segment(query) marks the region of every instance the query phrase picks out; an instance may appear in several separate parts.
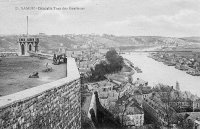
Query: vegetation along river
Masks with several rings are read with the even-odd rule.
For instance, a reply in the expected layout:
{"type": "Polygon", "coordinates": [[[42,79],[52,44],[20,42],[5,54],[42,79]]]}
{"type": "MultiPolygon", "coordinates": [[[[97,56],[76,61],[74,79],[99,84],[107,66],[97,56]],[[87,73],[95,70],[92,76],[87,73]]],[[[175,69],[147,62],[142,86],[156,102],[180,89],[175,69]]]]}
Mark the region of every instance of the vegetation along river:
{"type": "Polygon", "coordinates": [[[176,70],[174,66],[169,66],[165,65],[161,62],[158,62],[153,59],[148,57],[148,53],[145,53],[133,52],[129,54],[122,54],[123,57],[126,58],[131,61],[134,65],[139,67],[142,71],[142,73],[137,73],[133,75],[133,80],[135,80],[138,78],[140,78],[146,81],[148,81],[149,86],[154,86],[159,83],[160,83],[176,87],[176,81],[178,81],[180,86],[181,91],[190,91],[192,94],[200,96],[200,76],[192,76],[183,71],[177,69],[176,70]]]}

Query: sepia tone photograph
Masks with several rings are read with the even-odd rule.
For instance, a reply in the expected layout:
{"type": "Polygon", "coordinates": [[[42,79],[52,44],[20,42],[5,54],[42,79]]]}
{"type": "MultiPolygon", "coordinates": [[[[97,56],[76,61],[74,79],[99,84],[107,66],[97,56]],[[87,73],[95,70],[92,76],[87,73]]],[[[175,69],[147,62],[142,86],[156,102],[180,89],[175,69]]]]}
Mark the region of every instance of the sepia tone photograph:
{"type": "Polygon", "coordinates": [[[0,129],[200,129],[200,0],[0,0],[0,129]]]}

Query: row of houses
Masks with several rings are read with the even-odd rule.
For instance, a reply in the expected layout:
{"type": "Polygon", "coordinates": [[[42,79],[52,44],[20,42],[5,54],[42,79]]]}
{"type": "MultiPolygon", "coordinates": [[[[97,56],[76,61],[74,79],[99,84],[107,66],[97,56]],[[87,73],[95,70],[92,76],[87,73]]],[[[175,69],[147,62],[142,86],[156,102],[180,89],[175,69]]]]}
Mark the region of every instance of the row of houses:
{"type": "MultiPolygon", "coordinates": [[[[196,113],[198,114],[200,112],[193,112],[195,111],[199,111],[199,109],[200,103],[199,105],[200,100],[198,99],[194,101],[192,101],[189,99],[175,99],[177,100],[170,99],[170,93],[162,93],[156,92],[152,92],[147,95],[147,96],[143,98],[143,104],[144,110],[146,110],[156,121],[160,123],[160,125],[164,125],[165,126],[171,124],[169,125],[177,124],[178,122],[177,118],[177,114],[182,113],[186,113],[186,111],[190,110],[190,113],[196,113]]],[[[200,121],[196,120],[195,119],[196,123],[200,122],[200,121]]],[[[198,124],[198,127],[200,127],[200,124],[198,124]]]]}
{"type": "Polygon", "coordinates": [[[116,107],[117,107],[119,114],[120,120],[123,122],[120,122],[128,127],[140,127],[144,125],[144,111],[142,105],[138,103],[136,99],[135,100],[134,96],[125,95],[123,96],[116,101],[115,106],[116,107]]]}
{"type": "Polygon", "coordinates": [[[122,124],[128,127],[136,127],[143,126],[144,122],[144,113],[143,108],[141,102],[139,104],[136,97],[134,94],[129,94],[128,90],[129,92],[132,88],[133,90],[133,85],[127,82],[119,83],[112,82],[109,80],[105,80],[107,81],[101,81],[97,83],[90,84],[89,83],[88,88],[91,92],[98,91],[100,101],[102,106],[103,106],[117,117],[117,115],[120,119],[121,124],[122,124]]]}
{"type": "MultiPolygon", "coordinates": [[[[193,111],[198,111],[200,108],[200,100],[196,99],[195,101],[191,101],[190,99],[173,99],[173,98],[177,97],[177,93],[181,93],[174,89],[173,89],[171,93],[165,92],[157,92],[152,89],[154,88],[149,87],[147,83],[143,80],[137,79],[133,84],[127,83],[114,83],[107,80],[108,81],[103,81],[92,85],[99,85],[95,87],[97,89],[89,88],[93,90],[98,91],[101,104],[106,108],[112,112],[118,114],[122,123],[127,126],[134,127],[139,126],[143,126],[144,122],[144,117],[143,119],[144,114],[144,110],[150,114],[161,126],[165,126],[169,124],[177,124],[177,120],[176,117],[177,113],[175,109],[175,107],[179,109],[181,113],[182,112],[186,112],[188,110],[180,110],[181,109],[193,108],[193,111]],[[137,119],[141,117],[141,120],[137,119]],[[124,110],[127,109],[129,110],[124,110]]],[[[197,122],[198,124],[198,120],[194,120],[197,122]]]]}
{"type": "MultiPolygon", "coordinates": [[[[183,112],[189,111],[192,112],[196,111],[197,114],[199,110],[200,112],[200,100],[198,96],[194,95],[187,91],[181,92],[179,87],[177,85],[176,88],[178,89],[173,89],[173,87],[168,87],[172,90],[164,93],[161,89],[163,88],[159,88],[158,92],[155,88],[148,86],[148,82],[145,81],[141,79],[137,78],[135,82],[133,82],[134,88],[130,90],[129,89],[129,93],[133,93],[132,94],[137,101],[137,102],[142,103],[143,107],[144,110],[150,114],[161,126],[165,126],[169,123],[174,124],[172,123],[177,124],[177,120],[176,116],[178,112],[176,111],[183,112]]],[[[196,123],[200,122],[200,121],[196,120],[195,119],[196,123]]],[[[200,126],[198,123],[198,127],[200,126]]]]}

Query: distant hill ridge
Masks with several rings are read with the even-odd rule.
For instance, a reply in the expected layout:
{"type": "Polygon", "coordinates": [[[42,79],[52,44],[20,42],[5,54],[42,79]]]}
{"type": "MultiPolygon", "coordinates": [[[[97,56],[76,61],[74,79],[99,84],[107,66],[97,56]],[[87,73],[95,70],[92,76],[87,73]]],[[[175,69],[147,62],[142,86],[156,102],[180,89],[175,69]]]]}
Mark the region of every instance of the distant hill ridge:
{"type": "MultiPolygon", "coordinates": [[[[131,46],[143,46],[164,45],[186,44],[189,42],[200,42],[200,37],[189,37],[179,38],[171,37],[151,36],[121,36],[107,35],[105,34],[101,36],[99,35],[81,35],[70,34],[66,35],[33,35],[35,38],[35,36],[40,38],[40,48],[43,50],[48,50],[57,49],[60,47],[65,47],[69,49],[76,48],[86,48],[92,44],[98,46],[110,47],[131,46]]],[[[5,51],[14,50],[18,49],[17,39],[21,36],[17,35],[9,35],[7,36],[3,35],[5,36],[0,36],[0,51],[5,51]]]]}
{"type": "Polygon", "coordinates": [[[200,37],[182,37],[184,38],[179,38],[185,41],[190,42],[200,43],[200,37]]]}

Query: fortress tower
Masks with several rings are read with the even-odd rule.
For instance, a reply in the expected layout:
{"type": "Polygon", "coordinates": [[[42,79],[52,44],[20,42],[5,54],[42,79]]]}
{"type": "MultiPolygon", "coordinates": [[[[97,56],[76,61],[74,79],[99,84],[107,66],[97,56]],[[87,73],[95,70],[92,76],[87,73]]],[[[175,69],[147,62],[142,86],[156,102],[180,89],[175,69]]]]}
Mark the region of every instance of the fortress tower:
{"type": "Polygon", "coordinates": [[[17,42],[18,42],[19,48],[19,55],[22,56],[27,56],[29,55],[28,51],[33,52],[38,52],[38,50],[39,38],[32,37],[26,36],[26,37],[24,36],[22,37],[20,37],[17,42]]]}
{"type": "Polygon", "coordinates": [[[28,15],[27,17],[27,35],[25,36],[20,37],[17,42],[19,47],[17,48],[19,48],[19,52],[18,55],[23,56],[29,56],[29,52],[28,54],[29,50],[31,52],[36,52],[34,53],[38,52],[38,50],[39,38],[29,36],[28,33],[28,15]]]}

